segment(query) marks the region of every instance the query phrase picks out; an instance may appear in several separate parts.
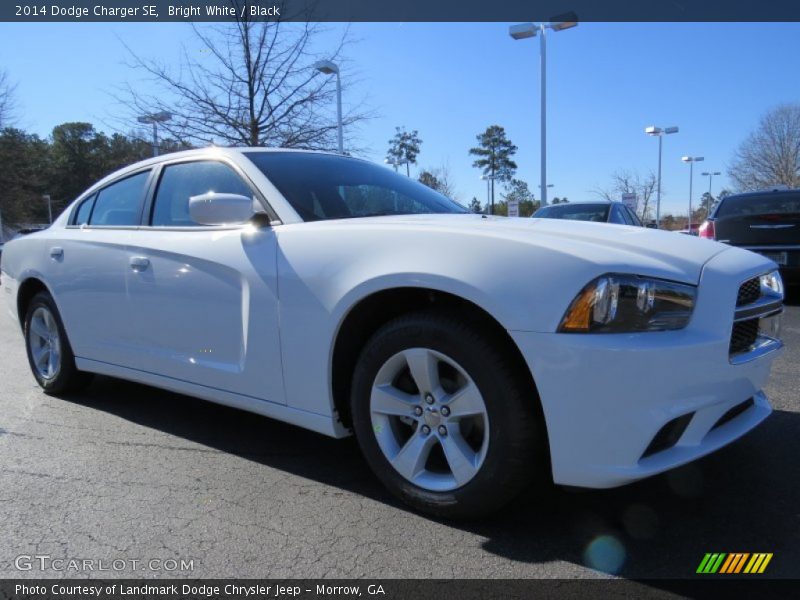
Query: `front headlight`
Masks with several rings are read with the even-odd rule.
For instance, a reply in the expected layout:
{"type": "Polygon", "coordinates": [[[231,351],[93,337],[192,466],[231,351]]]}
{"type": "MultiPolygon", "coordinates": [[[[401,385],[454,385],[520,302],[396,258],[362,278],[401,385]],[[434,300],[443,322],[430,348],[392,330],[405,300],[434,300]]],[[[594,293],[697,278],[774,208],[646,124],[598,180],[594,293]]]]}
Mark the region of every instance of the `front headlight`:
{"type": "Polygon", "coordinates": [[[615,333],[675,330],[684,328],[690,320],[696,299],[696,286],[663,280],[623,274],[607,274],[592,281],[576,296],[559,325],[558,331],[569,333],[615,333]]]}
{"type": "Polygon", "coordinates": [[[780,274],[777,270],[761,276],[759,278],[762,295],[784,298],[784,285],[780,274]]]}

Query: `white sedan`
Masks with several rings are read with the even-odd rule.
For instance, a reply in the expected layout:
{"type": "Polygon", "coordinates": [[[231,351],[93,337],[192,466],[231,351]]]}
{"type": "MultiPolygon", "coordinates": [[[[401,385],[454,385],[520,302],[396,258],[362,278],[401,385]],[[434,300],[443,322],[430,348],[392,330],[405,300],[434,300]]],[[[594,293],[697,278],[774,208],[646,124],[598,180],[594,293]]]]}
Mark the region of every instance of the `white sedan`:
{"type": "Polygon", "coordinates": [[[370,467],[391,491],[418,509],[448,517],[474,516],[496,510],[533,482],[600,488],[621,485],[686,463],[730,443],[763,421],[772,410],[762,390],[778,350],[783,287],[774,262],[753,253],[714,242],[634,227],[542,219],[507,219],[476,215],[426,187],[370,162],[330,154],[279,150],[211,148],[158,157],[115,172],[86,191],[47,230],[7,243],[2,254],[2,295],[23,331],[33,375],[47,394],[78,390],[95,373],[131,380],[251,411],[339,438],[354,432],[370,467]]]}

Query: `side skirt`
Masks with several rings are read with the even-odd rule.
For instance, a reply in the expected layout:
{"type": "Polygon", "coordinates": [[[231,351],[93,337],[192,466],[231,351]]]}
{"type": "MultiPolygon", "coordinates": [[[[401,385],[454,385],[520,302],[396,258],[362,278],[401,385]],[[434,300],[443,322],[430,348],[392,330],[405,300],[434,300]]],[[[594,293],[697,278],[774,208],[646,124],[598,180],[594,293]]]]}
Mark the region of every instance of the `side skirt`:
{"type": "Polygon", "coordinates": [[[237,394],[143,371],[94,360],[76,357],[76,367],[80,370],[113,377],[144,384],[250,412],[278,420],[336,438],[343,438],[352,434],[331,417],[297,409],[280,404],[237,394]]]}

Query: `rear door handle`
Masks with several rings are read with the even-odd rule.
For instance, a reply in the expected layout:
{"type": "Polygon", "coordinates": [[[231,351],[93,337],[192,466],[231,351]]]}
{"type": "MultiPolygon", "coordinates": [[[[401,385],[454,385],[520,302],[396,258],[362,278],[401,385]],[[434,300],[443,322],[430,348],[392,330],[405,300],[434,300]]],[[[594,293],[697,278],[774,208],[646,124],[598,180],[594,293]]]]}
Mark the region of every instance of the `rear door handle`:
{"type": "Polygon", "coordinates": [[[149,259],[145,257],[131,257],[129,260],[130,267],[135,271],[144,271],[149,267],[150,263],[149,259]]]}
{"type": "Polygon", "coordinates": [[[51,247],[49,253],[51,258],[56,259],[62,258],[64,253],[62,247],[51,247]]]}

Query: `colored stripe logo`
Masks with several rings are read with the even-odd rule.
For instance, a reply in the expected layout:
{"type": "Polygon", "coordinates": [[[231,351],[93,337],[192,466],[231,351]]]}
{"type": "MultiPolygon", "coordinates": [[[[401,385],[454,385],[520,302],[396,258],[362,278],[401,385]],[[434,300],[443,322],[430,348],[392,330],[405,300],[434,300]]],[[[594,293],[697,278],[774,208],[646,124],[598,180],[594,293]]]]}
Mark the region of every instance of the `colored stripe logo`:
{"type": "Polygon", "coordinates": [[[695,573],[702,574],[760,574],[765,572],[767,566],[773,557],[773,553],[706,553],[695,573]]]}

